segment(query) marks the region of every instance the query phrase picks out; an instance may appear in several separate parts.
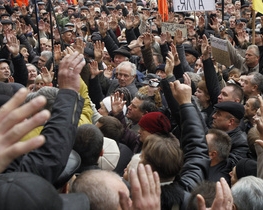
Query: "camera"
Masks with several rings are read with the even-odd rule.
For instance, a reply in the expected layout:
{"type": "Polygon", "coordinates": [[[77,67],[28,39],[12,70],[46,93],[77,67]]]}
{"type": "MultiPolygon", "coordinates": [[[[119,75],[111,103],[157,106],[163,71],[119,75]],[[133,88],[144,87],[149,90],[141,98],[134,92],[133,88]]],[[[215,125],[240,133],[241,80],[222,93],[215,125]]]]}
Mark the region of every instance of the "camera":
{"type": "Polygon", "coordinates": [[[159,86],[159,82],[157,81],[149,80],[149,86],[152,87],[158,87],[159,86]]]}

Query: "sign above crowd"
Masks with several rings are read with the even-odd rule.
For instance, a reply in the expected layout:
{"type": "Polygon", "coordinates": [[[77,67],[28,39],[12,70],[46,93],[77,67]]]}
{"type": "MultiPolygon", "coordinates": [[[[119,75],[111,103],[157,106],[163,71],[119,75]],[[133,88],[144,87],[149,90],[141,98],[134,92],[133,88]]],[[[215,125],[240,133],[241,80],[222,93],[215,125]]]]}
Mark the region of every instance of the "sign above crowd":
{"type": "Polygon", "coordinates": [[[231,65],[230,56],[228,50],[227,44],[227,40],[223,40],[215,37],[210,36],[212,50],[212,54],[215,60],[219,63],[228,67],[231,65]]]}
{"type": "Polygon", "coordinates": [[[169,32],[173,37],[177,29],[180,29],[182,32],[183,37],[187,37],[187,29],[186,25],[182,24],[178,24],[163,22],[162,25],[162,29],[161,27],[162,33],[164,33],[169,32]]]}
{"type": "Polygon", "coordinates": [[[215,1],[211,0],[173,0],[174,12],[194,11],[210,11],[215,10],[215,1]]]}

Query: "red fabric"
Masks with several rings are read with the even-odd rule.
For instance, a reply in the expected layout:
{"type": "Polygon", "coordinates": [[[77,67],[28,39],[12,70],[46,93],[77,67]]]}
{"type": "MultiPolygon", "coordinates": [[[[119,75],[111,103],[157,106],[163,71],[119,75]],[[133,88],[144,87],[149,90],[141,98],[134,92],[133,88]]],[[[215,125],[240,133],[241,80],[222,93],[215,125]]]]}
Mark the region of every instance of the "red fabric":
{"type": "Polygon", "coordinates": [[[16,4],[17,3],[19,7],[22,7],[22,5],[28,6],[29,4],[29,0],[16,0],[16,4]]]}
{"type": "Polygon", "coordinates": [[[70,5],[77,5],[77,0],[67,0],[69,6],[70,5]]]}
{"type": "Polygon", "coordinates": [[[167,134],[169,133],[171,129],[171,125],[169,120],[165,115],[160,112],[151,112],[144,115],[143,115],[138,124],[139,124],[140,127],[152,134],[156,133],[167,134]]]}
{"type": "Polygon", "coordinates": [[[162,17],[162,19],[164,22],[168,20],[168,11],[167,0],[158,0],[158,11],[159,13],[162,17]]]}

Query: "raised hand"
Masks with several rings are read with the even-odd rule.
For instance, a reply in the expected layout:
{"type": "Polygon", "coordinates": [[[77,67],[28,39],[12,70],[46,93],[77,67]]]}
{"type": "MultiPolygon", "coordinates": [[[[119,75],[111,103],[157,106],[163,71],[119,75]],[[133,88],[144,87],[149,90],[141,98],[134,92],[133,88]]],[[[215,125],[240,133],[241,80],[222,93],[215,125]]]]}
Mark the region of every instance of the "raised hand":
{"type": "Polygon", "coordinates": [[[166,59],[165,72],[167,76],[173,75],[174,61],[174,57],[172,52],[170,51],[169,50],[167,57],[166,55],[166,59]]]}
{"type": "Polygon", "coordinates": [[[94,55],[95,59],[97,62],[101,62],[103,58],[104,54],[104,49],[105,45],[104,42],[98,41],[97,40],[94,44],[94,55]]]}
{"type": "Polygon", "coordinates": [[[48,84],[52,83],[52,81],[54,76],[53,67],[49,72],[48,69],[46,67],[42,67],[41,70],[41,75],[42,79],[46,85],[50,85],[48,84]]]}
{"type": "Polygon", "coordinates": [[[123,109],[123,108],[126,102],[126,101],[123,100],[124,96],[123,92],[120,96],[120,93],[119,92],[115,92],[112,96],[111,94],[111,106],[113,115],[117,115],[124,110],[123,109]]]}
{"type": "Polygon", "coordinates": [[[60,89],[69,89],[73,90],[78,93],[80,88],[80,75],[79,75],[82,70],[82,69],[86,63],[83,54],[78,54],[80,53],[76,51],[71,54],[68,54],[60,61],[58,75],[58,84],[60,89]]]}
{"type": "Polygon", "coordinates": [[[18,56],[19,54],[20,43],[18,39],[10,32],[11,33],[7,32],[6,33],[7,44],[6,45],[9,51],[12,55],[14,57],[18,56]]]}
{"type": "Polygon", "coordinates": [[[175,45],[179,45],[183,43],[185,41],[185,37],[184,39],[183,34],[181,30],[177,29],[174,36],[174,43],[175,45]]]}
{"type": "Polygon", "coordinates": [[[170,86],[173,96],[177,101],[179,105],[185,104],[187,103],[191,103],[191,98],[192,92],[191,87],[185,84],[180,84],[180,81],[176,80],[175,82],[170,82],[170,86]]]}
{"type": "Polygon", "coordinates": [[[92,62],[88,64],[90,69],[91,77],[91,79],[93,79],[102,72],[103,72],[103,70],[99,70],[98,67],[98,62],[96,61],[90,61],[92,62]]]}
{"type": "Polygon", "coordinates": [[[203,61],[204,60],[205,60],[209,58],[210,56],[210,48],[208,40],[206,36],[204,34],[203,36],[201,48],[203,61]]]}
{"type": "Polygon", "coordinates": [[[221,178],[219,183],[218,181],[216,184],[216,195],[211,207],[212,208],[206,208],[204,198],[199,193],[197,196],[198,210],[232,210],[233,203],[233,199],[231,191],[227,183],[224,178],[221,178]]]}
{"type": "Polygon", "coordinates": [[[143,164],[139,164],[137,170],[137,174],[134,169],[131,169],[130,174],[130,179],[132,199],[132,204],[131,201],[124,192],[119,192],[120,198],[120,204],[122,209],[125,210],[159,210],[161,209],[161,205],[160,196],[161,192],[160,185],[160,181],[158,173],[152,171],[151,166],[148,165],[144,166],[143,164]]]}

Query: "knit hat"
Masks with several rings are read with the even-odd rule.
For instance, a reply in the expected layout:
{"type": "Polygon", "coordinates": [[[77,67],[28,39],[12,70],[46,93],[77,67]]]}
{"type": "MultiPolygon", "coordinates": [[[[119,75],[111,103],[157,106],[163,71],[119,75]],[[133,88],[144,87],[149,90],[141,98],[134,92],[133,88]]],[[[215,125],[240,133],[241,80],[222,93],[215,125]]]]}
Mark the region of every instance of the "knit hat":
{"type": "Polygon", "coordinates": [[[106,170],[114,170],[116,167],[118,163],[120,156],[120,151],[118,146],[115,140],[109,139],[111,138],[104,137],[103,148],[103,154],[100,158],[99,156],[98,164],[101,169],[106,170]]]}
{"type": "Polygon", "coordinates": [[[2,209],[17,210],[15,209],[24,210],[46,209],[53,210],[78,210],[89,209],[89,201],[87,196],[83,193],[58,194],[55,188],[46,180],[41,177],[31,173],[17,172],[0,174],[0,205],[2,209]]]}
{"type": "MultiPolygon", "coordinates": [[[[102,101],[108,112],[110,112],[112,110],[111,107],[111,96],[106,96],[108,97],[105,97],[102,101]]],[[[125,104],[123,107],[123,112],[125,116],[127,110],[127,106],[125,104]]]]}
{"type": "Polygon", "coordinates": [[[238,179],[242,178],[243,177],[253,175],[253,176],[257,176],[257,162],[254,160],[247,158],[243,159],[242,159],[237,163],[236,168],[236,174],[238,179]]]}
{"type": "Polygon", "coordinates": [[[138,124],[139,124],[140,127],[149,132],[152,134],[156,133],[167,134],[169,133],[171,129],[171,125],[169,120],[165,115],[160,112],[151,112],[144,115],[143,115],[138,124]]]}
{"type": "Polygon", "coordinates": [[[217,103],[214,107],[217,109],[228,112],[235,117],[240,120],[244,117],[244,111],[245,113],[244,106],[241,104],[236,102],[228,101],[224,101],[226,102],[217,103]]]}
{"type": "Polygon", "coordinates": [[[196,57],[197,60],[199,56],[200,56],[198,52],[194,49],[193,48],[193,47],[187,44],[184,44],[184,51],[189,54],[194,55],[192,56],[196,57]]]}

